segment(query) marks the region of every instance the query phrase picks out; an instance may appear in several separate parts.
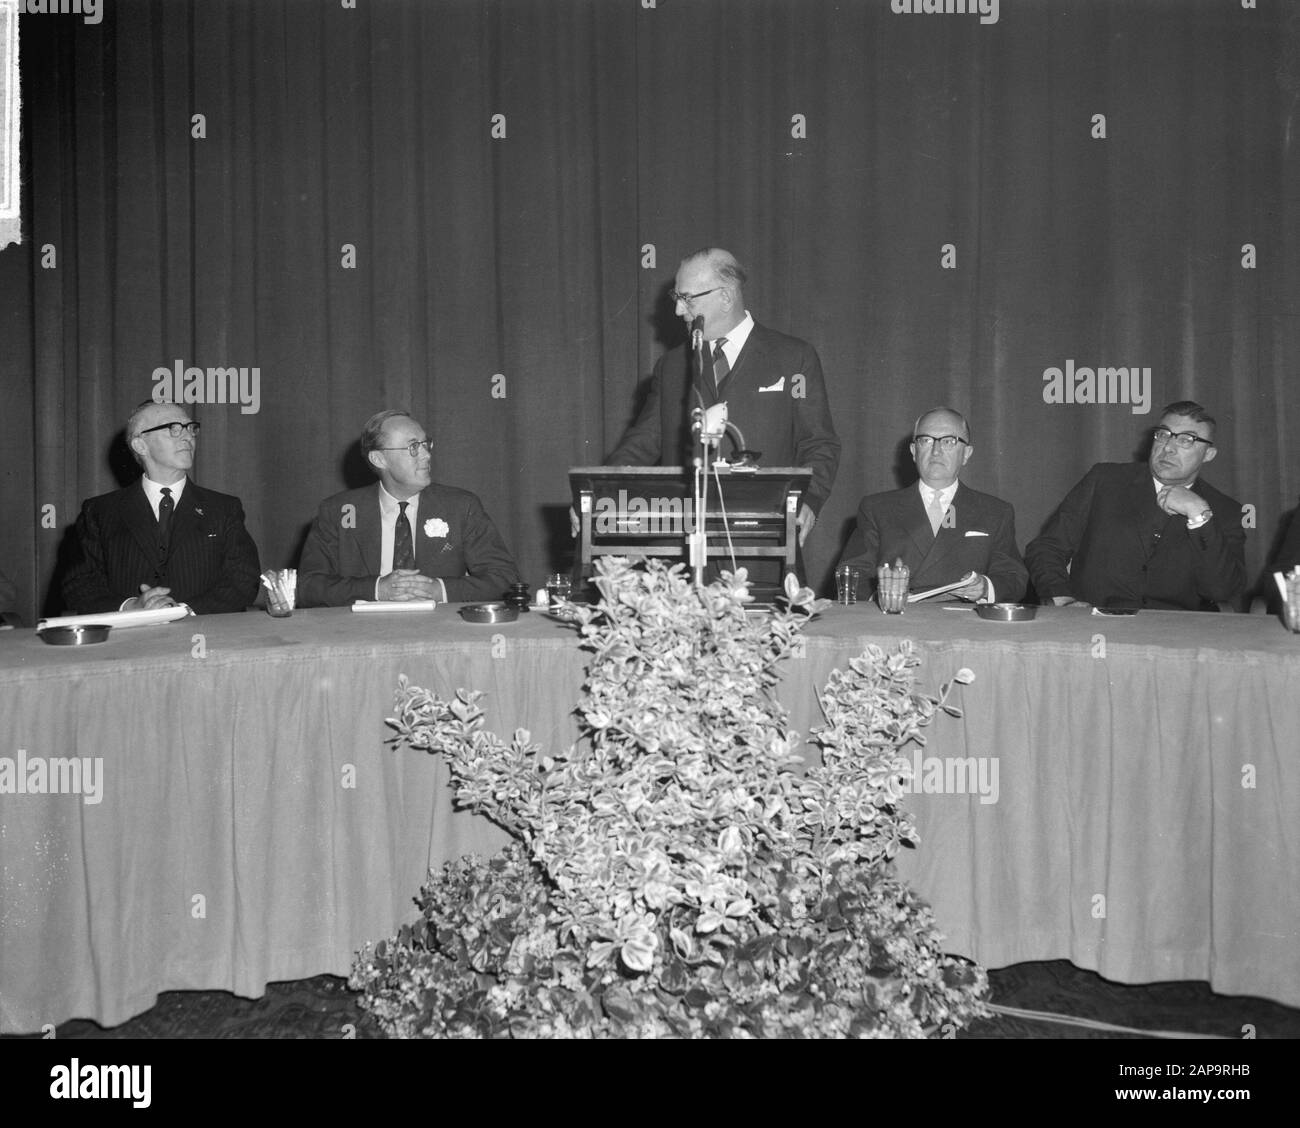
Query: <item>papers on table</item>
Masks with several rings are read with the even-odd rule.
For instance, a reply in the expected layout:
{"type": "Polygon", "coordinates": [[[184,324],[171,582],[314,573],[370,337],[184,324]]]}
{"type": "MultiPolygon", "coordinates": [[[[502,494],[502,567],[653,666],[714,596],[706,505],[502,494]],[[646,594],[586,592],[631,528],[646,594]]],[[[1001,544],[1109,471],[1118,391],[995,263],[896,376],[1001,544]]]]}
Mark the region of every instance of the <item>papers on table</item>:
{"type": "Polygon", "coordinates": [[[977,577],[978,573],[971,571],[960,579],[949,584],[920,592],[908,593],[908,603],[916,602],[949,592],[973,582],[977,577]]]}
{"type": "Polygon", "coordinates": [[[353,602],[351,609],[354,612],[372,613],[379,612],[430,612],[434,610],[437,602],[433,600],[415,601],[358,601],[353,602]]]}
{"type": "Polygon", "coordinates": [[[42,619],[37,623],[37,629],[66,626],[107,625],[117,629],[140,626],[157,625],[175,621],[194,614],[187,604],[179,604],[174,606],[147,610],[124,611],[54,617],[42,619]]]}

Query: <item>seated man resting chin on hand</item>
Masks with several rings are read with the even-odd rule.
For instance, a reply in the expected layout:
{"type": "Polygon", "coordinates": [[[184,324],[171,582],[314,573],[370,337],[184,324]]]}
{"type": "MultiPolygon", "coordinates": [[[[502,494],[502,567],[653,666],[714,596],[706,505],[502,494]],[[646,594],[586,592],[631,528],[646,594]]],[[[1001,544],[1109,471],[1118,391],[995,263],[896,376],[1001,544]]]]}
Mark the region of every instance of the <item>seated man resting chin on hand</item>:
{"type": "Polygon", "coordinates": [[[1215,420],[1195,401],[1179,401],[1164,408],[1147,464],[1099,463],[1072,489],[1025,553],[1035,587],[1043,603],[1092,605],[1104,609],[1218,610],[1218,603],[1234,600],[1245,589],[1244,534],[1239,503],[1213,487],[1200,476],[1201,467],[1218,453],[1214,442],[1215,420]]]}

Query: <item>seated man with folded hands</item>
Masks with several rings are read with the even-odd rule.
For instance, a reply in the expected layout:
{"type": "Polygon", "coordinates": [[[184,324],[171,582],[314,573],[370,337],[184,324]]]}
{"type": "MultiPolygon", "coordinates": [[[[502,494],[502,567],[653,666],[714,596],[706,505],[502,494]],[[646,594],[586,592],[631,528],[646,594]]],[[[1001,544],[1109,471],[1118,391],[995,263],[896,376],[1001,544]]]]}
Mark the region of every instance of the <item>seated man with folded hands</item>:
{"type": "Polygon", "coordinates": [[[298,573],[298,603],[303,606],[340,606],[359,600],[406,601],[431,600],[456,602],[500,599],[519,576],[514,561],[479,499],[472,492],[432,482],[431,445],[422,426],[405,411],[390,410],[377,413],[366,423],[360,440],[363,453],[380,480],[374,485],[337,494],[322,502],[303,548],[298,573]]]}

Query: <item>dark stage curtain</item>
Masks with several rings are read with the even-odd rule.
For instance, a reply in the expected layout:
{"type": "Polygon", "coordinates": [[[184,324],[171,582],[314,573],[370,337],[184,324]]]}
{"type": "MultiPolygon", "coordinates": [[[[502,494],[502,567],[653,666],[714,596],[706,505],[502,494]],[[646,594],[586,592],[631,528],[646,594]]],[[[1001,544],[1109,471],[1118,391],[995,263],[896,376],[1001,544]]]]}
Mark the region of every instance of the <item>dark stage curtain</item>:
{"type": "Polygon", "coordinates": [[[1272,0],[1001,0],[996,23],[977,14],[898,14],[889,0],[320,0],[107,0],[98,25],[76,15],[23,15],[24,243],[0,253],[4,427],[0,431],[0,569],[18,581],[23,616],[59,608],[51,579],[80,501],[124,480],[120,430],[130,407],[151,394],[160,367],[258,370],[258,403],[194,405],[203,426],[196,480],[242,497],[265,566],[292,565],[316,503],[330,492],[370,480],[354,445],[362,421],[379,407],[408,406],[435,439],[435,476],[479,493],[533,585],[569,559],[567,468],[600,462],[620,437],[657,355],[680,337],[665,296],[680,256],[707,243],[732,249],[752,274],[746,302],[758,320],[818,346],[844,450],[836,487],[806,552],[811,579],[824,584],[861,496],[907,478],[906,436],[919,411],[945,401],[970,415],[976,450],[964,479],[1015,504],[1022,547],[1092,462],[1133,458],[1166,401],[1195,397],[1219,416],[1220,454],[1205,476],[1248,507],[1248,564],[1255,577],[1300,489],[1297,403],[1300,5],[1272,0]],[[1141,403],[1046,403],[1048,368],[1149,368],[1141,403]]]}

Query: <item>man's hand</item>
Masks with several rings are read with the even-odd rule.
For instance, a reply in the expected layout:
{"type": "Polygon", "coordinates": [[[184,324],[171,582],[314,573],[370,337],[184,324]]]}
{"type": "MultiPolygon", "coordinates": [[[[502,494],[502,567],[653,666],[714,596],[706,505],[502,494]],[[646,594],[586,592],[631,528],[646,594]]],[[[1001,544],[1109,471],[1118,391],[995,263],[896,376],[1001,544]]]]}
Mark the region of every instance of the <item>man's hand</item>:
{"type": "Polygon", "coordinates": [[[176,606],[175,602],[170,595],[170,587],[151,587],[145,583],[140,583],[140,590],[141,594],[126,601],[121,610],[148,610],[176,606]]]}
{"type": "Polygon", "coordinates": [[[1184,486],[1164,487],[1158,494],[1158,506],[1168,514],[1178,514],[1188,518],[1194,518],[1210,508],[1206,500],[1184,486]]]}
{"type": "Polygon", "coordinates": [[[808,505],[804,502],[796,519],[798,534],[798,546],[802,547],[815,525],[817,520],[816,516],[808,505]]]}
{"type": "Polygon", "coordinates": [[[1091,605],[1083,601],[1078,600],[1071,596],[1059,596],[1053,597],[1053,603],[1057,606],[1077,606],[1083,608],[1089,608],[1091,605]]]}
{"type": "Polygon", "coordinates": [[[978,574],[975,579],[963,586],[952,590],[951,594],[959,599],[974,602],[985,598],[987,591],[986,577],[978,574]]]}
{"type": "Polygon", "coordinates": [[[570,507],[568,512],[571,534],[575,539],[578,537],[581,527],[580,520],[577,513],[573,507],[570,507]]]}
{"type": "Polygon", "coordinates": [[[415,569],[397,569],[380,578],[378,585],[378,596],[381,601],[410,601],[437,600],[441,598],[441,586],[438,580],[425,576],[415,569]]]}

